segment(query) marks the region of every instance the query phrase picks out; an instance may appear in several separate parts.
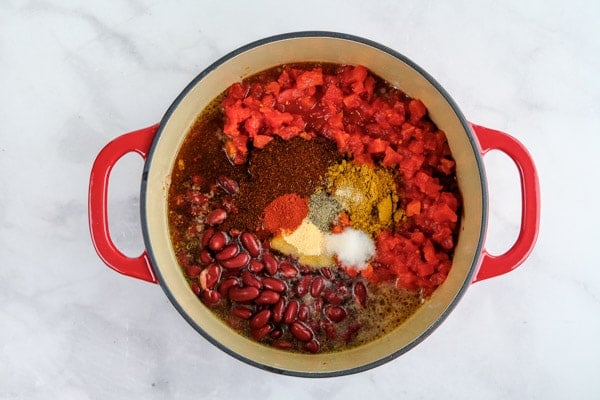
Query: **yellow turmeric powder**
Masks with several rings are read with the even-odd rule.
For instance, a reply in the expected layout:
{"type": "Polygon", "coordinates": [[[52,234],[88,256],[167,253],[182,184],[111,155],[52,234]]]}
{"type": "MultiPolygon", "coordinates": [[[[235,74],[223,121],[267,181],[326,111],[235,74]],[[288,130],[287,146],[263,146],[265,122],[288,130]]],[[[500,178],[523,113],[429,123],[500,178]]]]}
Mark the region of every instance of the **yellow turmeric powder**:
{"type": "Polygon", "coordinates": [[[360,165],[344,160],[340,163],[329,167],[326,175],[327,191],[338,200],[342,207],[349,215],[352,227],[363,231],[373,236],[382,230],[390,227],[394,221],[398,221],[402,214],[402,210],[397,209],[398,197],[393,174],[388,169],[366,165],[360,165]]]}

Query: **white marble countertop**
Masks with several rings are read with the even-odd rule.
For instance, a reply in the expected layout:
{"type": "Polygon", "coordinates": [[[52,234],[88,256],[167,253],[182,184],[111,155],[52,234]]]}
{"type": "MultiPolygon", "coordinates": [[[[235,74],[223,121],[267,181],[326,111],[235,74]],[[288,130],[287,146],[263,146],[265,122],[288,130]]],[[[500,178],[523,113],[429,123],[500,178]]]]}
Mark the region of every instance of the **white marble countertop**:
{"type": "MultiPolygon", "coordinates": [[[[596,1],[418,1],[303,1],[289,6],[280,1],[249,2],[140,0],[118,0],[107,2],[8,0],[0,3],[0,399],[260,398],[329,399],[395,398],[450,399],[600,399],[600,264],[596,252],[600,220],[597,209],[600,133],[600,4],[596,1]],[[538,165],[542,198],[542,217],[537,247],[519,270],[472,286],[448,319],[425,341],[396,360],[360,374],[336,378],[310,379],[280,376],[242,363],[211,345],[184,321],[158,286],[119,275],[104,265],[91,246],[87,218],[87,187],[92,162],[103,145],[120,134],[155,123],[186,84],[217,58],[251,41],[275,34],[303,30],[331,30],[359,35],[396,49],[426,69],[448,90],[470,120],[511,133],[526,145],[538,165]]],[[[519,230],[519,192],[516,167],[499,152],[485,156],[492,203],[487,248],[499,254],[511,245],[519,230]]],[[[143,250],[139,213],[140,158],[129,154],[114,168],[110,196],[111,229],[118,245],[131,256],[143,250]]]]}

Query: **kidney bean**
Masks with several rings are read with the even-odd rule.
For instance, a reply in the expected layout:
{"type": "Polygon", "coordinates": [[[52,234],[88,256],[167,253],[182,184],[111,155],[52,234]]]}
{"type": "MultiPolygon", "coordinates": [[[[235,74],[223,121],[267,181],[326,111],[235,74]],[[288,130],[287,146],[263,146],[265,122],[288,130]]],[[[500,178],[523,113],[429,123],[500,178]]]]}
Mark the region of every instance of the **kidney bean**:
{"type": "Polygon", "coordinates": [[[299,263],[298,268],[301,274],[313,274],[314,272],[314,268],[304,264],[300,264],[299,263]]]}
{"type": "Polygon", "coordinates": [[[192,183],[197,186],[201,185],[203,181],[203,177],[200,175],[196,174],[191,177],[192,183]]]}
{"type": "Polygon", "coordinates": [[[284,297],[280,297],[278,301],[274,306],[272,310],[273,312],[273,321],[276,323],[280,323],[283,319],[283,315],[285,310],[286,304],[284,297]]]}
{"type": "Polygon", "coordinates": [[[193,259],[192,255],[184,251],[177,253],[177,260],[182,267],[185,267],[191,265],[193,259]]]}
{"type": "Polygon", "coordinates": [[[262,256],[262,260],[264,264],[264,267],[266,271],[269,275],[274,275],[277,271],[278,266],[276,258],[271,254],[269,253],[264,253],[262,256]]]}
{"type": "Polygon", "coordinates": [[[248,270],[252,272],[257,274],[261,272],[264,268],[265,267],[263,262],[259,260],[255,259],[251,259],[248,266],[248,270]]]}
{"type": "Polygon", "coordinates": [[[206,271],[206,284],[207,288],[212,289],[217,283],[220,279],[221,275],[221,268],[216,264],[211,264],[203,271],[206,271]]]}
{"type": "Polygon", "coordinates": [[[261,243],[257,237],[253,234],[249,232],[243,232],[240,237],[240,241],[245,248],[252,257],[258,257],[262,251],[262,247],[261,243]]]}
{"type": "Polygon", "coordinates": [[[328,302],[332,304],[338,305],[342,303],[342,299],[331,289],[325,289],[323,293],[323,298],[328,302]]]}
{"type": "Polygon", "coordinates": [[[199,296],[202,289],[199,284],[198,282],[193,282],[189,285],[196,296],[199,296]]]}
{"type": "Polygon", "coordinates": [[[220,261],[220,265],[228,269],[239,269],[247,265],[250,259],[250,257],[248,253],[244,252],[240,252],[238,255],[227,260],[220,261]]]}
{"type": "Polygon", "coordinates": [[[272,312],[268,309],[264,309],[256,313],[251,319],[249,325],[251,329],[255,329],[255,330],[262,327],[267,324],[271,317],[272,312]]]}
{"type": "Polygon", "coordinates": [[[247,286],[252,286],[261,289],[262,287],[263,286],[261,282],[258,278],[248,271],[243,271],[241,275],[242,282],[247,286]]]}
{"type": "Polygon", "coordinates": [[[283,321],[287,324],[291,324],[296,318],[298,313],[299,305],[298,301],[296,300],[291,300],[288,304],[285,310],[283,317],[283,321]]]}
{"type": "Polygon", "coordinates": [[[201,266],[195,265],[191,265],[186,267],[185,268],[186,275],[193,278],[193,277],[197,277],[199,275],[203,268],[201,266]]]}
{"type": "Polygon", "coordinates": [[[214,228],[210,227],[203,232],[201,239],[201,243],[203,248],[207,247],[209,243],[210,240],[215,233],[216,232],[214,228]]]}
{"type": "Polygon", "coordinates": [[[296,286],[295,289],[296,294],[300,297],[302,297],[307,293],[308,293],[312,278],[310,275],[304,275],[296,286]]]}
{"type": "Polygon", "coordinates": [[[218,290],[220,294],[224,297],[228,297],[229,291],[232,287],[237,286],[239,286],[239,282],[237,278],[235,277],[231,277],[224,279],[219,286],[218,290]]]}
{"type": "Polygon", "coordinates": [[[240,302],[246,302],[251,301],[258,297],[261,291],[257,288],[252,286],[238,287],[234,286],[229,289],[228,294],[229,298],[233,301],[240,302]]]}
{"type": "Polygon", "coordinates": [[[237,244],[236,243],[232,243],[228,245],[227,245],[220,251],[215,255],[215,259],[219,261],[227,260],[232,258],[239,254],[239,248],[237,244]]]}
{"type": "Polygon", "coordinates": [[[258,341],[262,341],[273,329],[273,328],[274,327],[269,324],[267,324],[255,330],[252,330],[251,334],[254,339],[258,341]]]}
{"type": "Polygon", "coordinates": [[[319,320],[313,319],[308,322],[307,323],[310,328],[313,332],[318,332],[320,328],[319,320]]]}
{"type": "Polygon", "coordinates": [[[222,175],[217,178],[217,182],[218,186],[222,188],[226,193],[232,195],[236,195],[239,191],[239,187],[238,183],[234,180],[224,175],[222,175]]]}
{"type": "Polygon", "coordinates": [[[332,280],[333,276],[333,274],[330,268],[326,267],[320,269],[320,274],[321,272],[322,276],[329,280],[332,280]]]}
{"type": "Polygon", "coordinates": [[[350,295],[350,289],[342,283],[340,281],[337,286],[337,294],[342,300],[342,301],[350,295]]]}
{"type": "Polygon", "coordinates": [[[323,299],[321,298],[317,298],[315,299],[314,300],[314,308],[315,312],[319,313],[322,312],[323,306],[323,299]]]}
{"type": "Polygon", "coordinates": [[[200,253],[200,261],[205,264],[209,264],[213,262],[214,260],[213,256],[212,256],[211,252],[206,249],[203,249],[200,253]]]}
{"type": "Polygon", "coordinates": [[[282,261],[279,265],[279,270],[282,276],[289,279],[289,278],[293,278],[297,276],[298,274],[298,270],[295,266],[290,263],[286,261],[282,261]]]}
{"type": "Polygon", "coordinates": [[[198,280],[202,289],[213,289],[213,288],[219,280],[221,271],[219,266],[215,264],[211,264],[206,268],[202,270],[198,277],[198,280]]]}
{"type": "Polygon", "coordinates": [[[217,291],[210,289],[206,289],[201,292],[201,299],[208,305],[214,305],[218,303],[220,301],[221,297],[218,291],[217,291]]]}
{"type": "Polygon", "coordinates": [[[271,339],[277,339],[281,338],[283,334],[283,330],[278,328],[277,328],[272,331],[271,331],[270,335],[269,335],[271,339]]]}
{"type": "Polygon", "coordinates": [[[206,216],[205,221],[208,225],[218,225],[224,222],[227,217],[227,213],[224,209],[218,208],[212,211],[206,216]]]}
{"type": "Polygon", "coordinates": [[[332,321],[338,323],[342,321],[346,318],[347,314],[345,308],[338,306],[326,306],[324,310],[326,316],[332,321]]]}
{"type": "Polygon", "coordinates": [[[288,350],[292,349],[294,346],[292,342],[288,340],[283,339],[279,339],[272,342],[271,345],[279,349],[288,350]]]}
{"type": "Polygon", "coordinates": [[[360,306],[365,307],[366,305],[367,298],[367,294],[366,287],[363,282],[356,282],[353,289],[353,293],[356,300],[360,305],[360,306]]]}
{"type": "Polygon", "coordinates": [[[209,248],[214,251],[217,252],[221,250],[227,245],[229,238],[227,234],[225,232],[219,231],[214,234],[210,239],[208,243],[208,248],[209,248]]]}
{"type": "Polygon", "coordinates": [[[324,281],[322,277],[318,276],[316,276],[312,281],[310,288],[310,292],[312,297],[318,297],[321,293],[324,287],[324,281]]]}
{"type": "Polygon", "coordinates": [[[280,294],[274,291],[269,290],[265,290],[260,293],[260,294],[254,301],[256,304],[261,305],[270,305],[275,304],[279,301],[280,297],[280,294]]]}
{"type": "Polygon", "coordinates": [[[231,228],[229,231],[230,236],[236,238],[241,234],[241,231],[239,229],[235,228],[231,228]]]}
{"type": "Polygon", "coordinates": [[[324,331],[326,336],[329,340],[333,340],[337,339],[337,331],[333,324],[322,319],[320,325],[322,330],[324,331]]]}
{"type": "Polygon", "coordinates": [[[360,328],[360,324],[355,323],[355,324],[350,325],[343,334],[342,336],[344,340],[344,341],[349,342],[356,334],[360,328]]]}
{"type": "Polygon", "coordinates": [[[253,316],[251,315],[253,314],[252,309],[249,308],[244,306],[241,306],[237,305],[239,306],[234,306],[232,309],[232,314],[240,318],[244,319],[248,319],[253,316]]]}
{"type": "Polygon", "coordinates": [[[304,304],[299,305],[298,316],[297,318],[301,321],[306,322],[308,319],[309,313],[309,309],[308,305],[304,304]]]}
{"type": "Polygon", "coordinates": [[[286,284],[281,280],[276,278],[270,277],[266,277],[262,279],[263,286],[267,289],[272,290],[278,292],[284,292],[286,288],[286,284]]]}
{"type": "Polygon", "coordinates": [[[291,335],[299,341],[306,342],[310,341],[313,337],[313,333],[308,326],[303,323],[299,321],[295,321],[289,325],[291,335]]]}
{"type": "Polygon", "coordinates": [[[320,343],[315,339],[313,339],[311,340],[305,344],[304,348],[308,351],[312,353],[318,353],[320,350],[320,343]]]}

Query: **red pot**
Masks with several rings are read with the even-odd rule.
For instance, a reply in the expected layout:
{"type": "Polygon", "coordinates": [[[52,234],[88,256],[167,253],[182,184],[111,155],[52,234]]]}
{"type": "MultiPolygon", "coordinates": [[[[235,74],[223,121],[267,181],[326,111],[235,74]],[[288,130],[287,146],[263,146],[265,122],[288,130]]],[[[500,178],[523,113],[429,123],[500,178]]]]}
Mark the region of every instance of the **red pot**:
{"type": "Polygon", "coordinates": [[[271,371],[300,376],[327,376],[353,373],[377,366],[405,352],[423,340],[446,318],[471,283],[503,274],[519,266],[527,257],[535,244],[539,223],[540,206],[538,177],[532,158],[522,144],[507,134],[468,122],[452,99],[434,79],[407,58],[388,48],[364,39],[343,34],[322,32],[300,32],[272,37],[249,44],[227,55],[210,66],[191,82],[172,104],[159,124],[120,136],[105,146],[97,157],[91,172],[89,192],[89,218],[92,240],[99,255],[106,264],[122,274],[159,284],[177,309],[190,324],[212,343],[241,360],[271,371]],[[428,108],[430,116],[439,128],[445,131],[456,163],[457,179],[463,198],[463,214],[451,272],[446,280],[417,312],[396,330],[370,343],[342,352],[311,355],[290,353],[264,346],[249,340],[232,330],[205,307],[192,292],[176,259],[170,243],[166,208],[170,174],[180,147],[188,129],[205,106],[232,83],[244,77],[280,64],[313,61],[346,64],[361,64],[413,97],[421,99],[428,108]],[[488,216],[487,184],[482,156],[494,149],[506,153],[518,167],[522,197],[521,231],[514,245],[502,255],[494,256],[487,252],[484,245],[488,216]],[[130,152],[137,152],[146,160],[141,185],[141,220],[146,249],[139,257],[131,258],[121,253],[112,242],[108,228],[107,205],[108,179],[112,168],[121,157],[130,152]]]}

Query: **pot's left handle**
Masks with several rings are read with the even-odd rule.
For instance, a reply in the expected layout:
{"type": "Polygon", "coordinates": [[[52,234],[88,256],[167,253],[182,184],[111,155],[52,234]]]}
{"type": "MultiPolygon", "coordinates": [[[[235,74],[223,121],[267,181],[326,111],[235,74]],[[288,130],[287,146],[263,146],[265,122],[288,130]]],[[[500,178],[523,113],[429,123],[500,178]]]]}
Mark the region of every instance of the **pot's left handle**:
{"type": "Polygon", "coordinates": [[[146,250],[139,257],[128,257],[117,248],[110,237],[107,207],[109,178],[112,169],[118,160],[126,154],[134,151],[146,160],[150,146],[158,128],[158,124],[146,128],[121,135],[107,144],[99,153],[93,165],[90,177],[88,200],[88,216],[92,241],[99,256],[108,266],[120,273],[153,283],[157,281],[146,250]]]}

